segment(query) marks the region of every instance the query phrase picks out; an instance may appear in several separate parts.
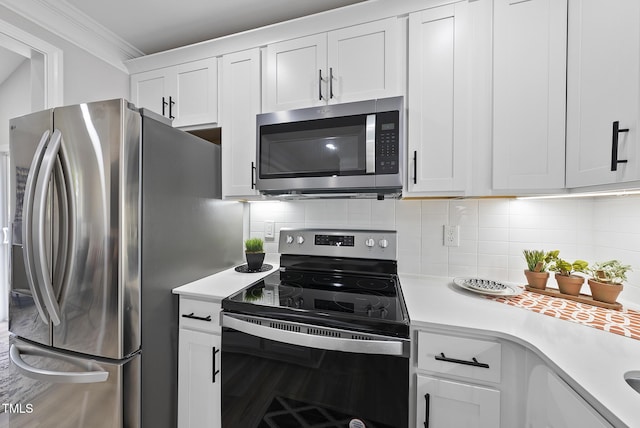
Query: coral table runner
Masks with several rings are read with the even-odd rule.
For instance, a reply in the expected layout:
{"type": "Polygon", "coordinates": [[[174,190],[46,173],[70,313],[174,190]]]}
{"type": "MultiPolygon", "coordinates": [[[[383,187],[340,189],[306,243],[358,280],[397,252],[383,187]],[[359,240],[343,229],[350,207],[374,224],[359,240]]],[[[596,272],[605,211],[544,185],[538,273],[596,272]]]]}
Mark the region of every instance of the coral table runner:
{"type": "Polygon", "coordinates": [[[640,312],[625,308],[621,310],[615,310],[593,306],[588,304],[531,292],[525,289],[521,295],[507,297],[493,296],[484,296],[490,299],[513,306],[522,308],[557,318],[585,325],[624,336],[640,340],[640,312]]]}

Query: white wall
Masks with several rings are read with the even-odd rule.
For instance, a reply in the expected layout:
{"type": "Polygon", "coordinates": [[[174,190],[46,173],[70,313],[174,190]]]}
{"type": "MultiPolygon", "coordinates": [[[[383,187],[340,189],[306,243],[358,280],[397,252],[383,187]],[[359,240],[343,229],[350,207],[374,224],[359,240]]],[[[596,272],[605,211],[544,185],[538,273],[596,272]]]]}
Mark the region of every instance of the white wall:
{"type": "MultiPolygon", "coordinates": [[[[616,258],[634,267],[621,298],[640,302],[640,196],[629,196],[618,198],[587,198],[544,200],[481,199],[406,201],[346,200],[327,200],[250,203],[250,236],[264,237],[264,221],[275,220],[277,232],[281,227],[384,228],[398,230],[398,264],[400,272],[452,277],[459,276],[475,276],[520,283],[524,281],[525,262],[521,250],[528,248],[549,250],[559,249],[563,258],[573,261],[578,258],[593,262],[616,258]],[[443,247],[443,224],[460,225],[460,247],[443,247]]],[[[277,235],[275,240],[265,240],[266,252],[277,253],[277,235]]]]}
{"type": "Polygon", "coordinates": [[[31,110],[31,82],[30,63],[26,58],[7,79],[0,84],[0,151],[4,149],[8,150],[9,140],[9,119],[29,113],[31,110]]]}
{"type": "Polygon", "coordinates": [[[128,74],[95,57],[90,53],[63,39],[53,34],[34,23],[0,5],[0,19],[50,44],[59,48],[63,51],[63,69],[64,85],[63,90],[64,104],[74,104],[84,102],[123,97],[127,98],[129,94],[129,78],[128,74]]]}

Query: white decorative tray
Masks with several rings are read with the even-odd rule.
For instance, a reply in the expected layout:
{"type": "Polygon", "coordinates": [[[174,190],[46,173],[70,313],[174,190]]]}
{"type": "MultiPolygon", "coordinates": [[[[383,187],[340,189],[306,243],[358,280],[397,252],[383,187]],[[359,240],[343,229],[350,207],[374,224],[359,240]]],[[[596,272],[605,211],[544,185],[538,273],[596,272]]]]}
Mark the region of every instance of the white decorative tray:
{"type": "Polygon", "coordinates": [[[463,278],[459,277],[454,279],[454,284],[460,287],[480,294],[500,296],[512,296],[521,294],[523,290],[522,288],[515,285],[508,284],[497,281],[475,278],[463,278]]]}

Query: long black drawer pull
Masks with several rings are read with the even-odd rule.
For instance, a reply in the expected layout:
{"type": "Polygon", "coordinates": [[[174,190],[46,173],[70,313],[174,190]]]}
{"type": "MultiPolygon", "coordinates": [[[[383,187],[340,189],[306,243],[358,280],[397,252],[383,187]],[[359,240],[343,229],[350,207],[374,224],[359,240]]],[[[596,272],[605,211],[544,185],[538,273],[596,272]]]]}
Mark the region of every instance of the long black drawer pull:
{"type": "Polygon", "coordinates": [[[472,358],[472,361],[455,359],[446,357],[443,352],[439,354],[441,355],[436,355],[434,358],[439,361],[449,362],[459,364],[474,366],[474,367],[489,368],[489,365],[485,363],[479,363],[475,357],[472,358]]]}
{"type": "Polygon", "coordinates": [[[413,183],[416,184],[417,184],[417,151],[414,151],[413,158],[413,183]]]}
{"type": "Polygon", "coordinates": [[[428,393],[424,395],[425,401],[425,418],[424,427],[427,428],[429,427],[430,406],[430,394],[428,393]]]}
{"type": "Polygon", "coordinates": [[[220,350],[215,348],[217,347],[213,347],[212,350],[212,383],[215,383],[216,379],[215,381],[216,376],[220,371],[216,369],[216,355],[219,351],[220,350]]]}
{"type": "Polygon", "coordinates": [[[208,317],[202,317],[194,315],[193,311],[192,313],[188,314],[183,314],[182,317],[198,320],[210,322],[212,321],[211,316],[211,315],[206,316],[208,317]]]}
{"type": "Polygon", "coordinates": [[[618,159],[618,143],[619,133],[624,133],[629,132],[629,128],[621,129],[619,127],[619,121],[613,121],[612,144],[611,169],[611,171],[616,171],[618,163],[626,163],[629,161],[625,159],[622,160],[618,159]]]}

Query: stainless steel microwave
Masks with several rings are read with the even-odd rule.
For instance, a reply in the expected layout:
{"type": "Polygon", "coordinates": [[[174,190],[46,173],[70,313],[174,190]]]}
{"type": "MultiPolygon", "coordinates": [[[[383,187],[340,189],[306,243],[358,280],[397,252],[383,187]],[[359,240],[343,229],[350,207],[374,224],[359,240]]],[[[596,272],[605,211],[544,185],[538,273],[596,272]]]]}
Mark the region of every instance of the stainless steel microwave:
{"type": "Polygon", "coordinates": [[[257,115],[257,153],[256,186],[261,193],[274,195],[297,194],[330,194],[399,195],[402,187],[404,149],[404,106],[403,97],[388,98],[261,114],[257,115]]]}

